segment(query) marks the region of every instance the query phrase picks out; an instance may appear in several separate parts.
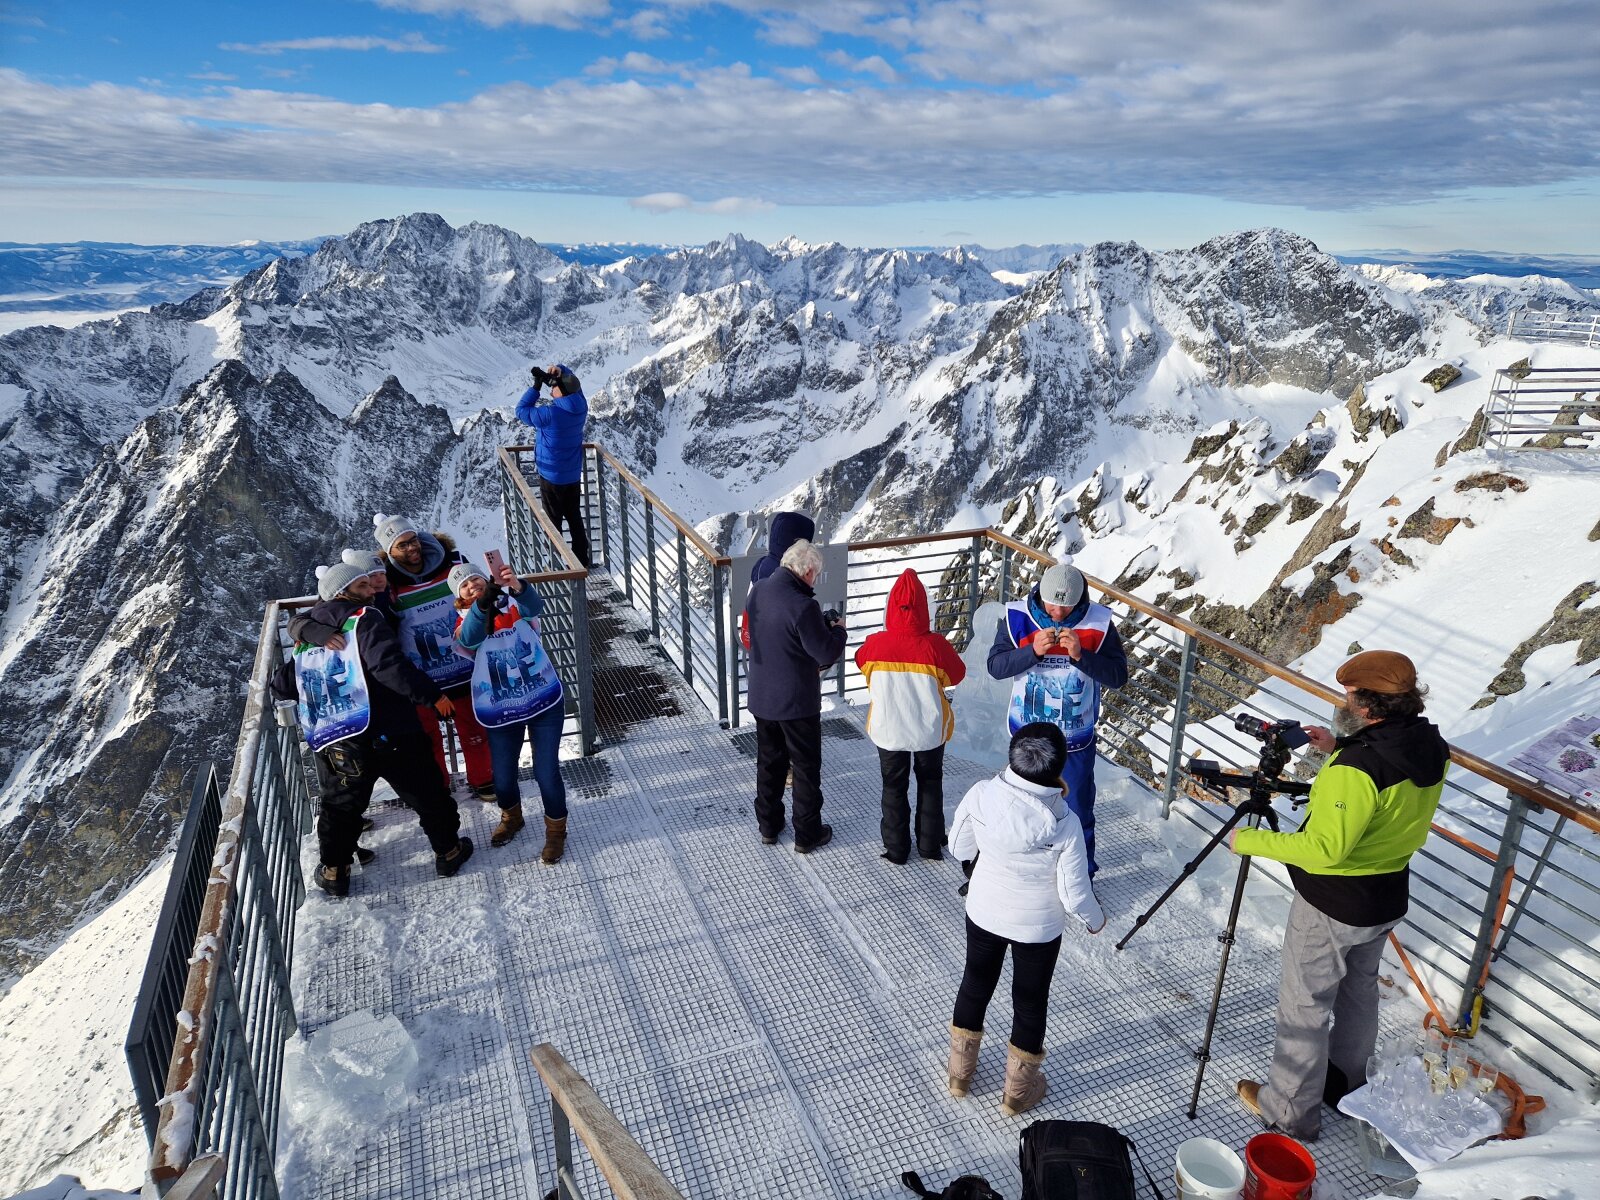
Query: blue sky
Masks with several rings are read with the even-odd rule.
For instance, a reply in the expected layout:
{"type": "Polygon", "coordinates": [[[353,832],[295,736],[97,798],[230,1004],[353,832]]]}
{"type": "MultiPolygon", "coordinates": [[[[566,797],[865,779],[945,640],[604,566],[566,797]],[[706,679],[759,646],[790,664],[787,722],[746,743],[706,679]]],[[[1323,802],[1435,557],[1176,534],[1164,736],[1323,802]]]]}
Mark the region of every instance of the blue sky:
{"type": "Polygon", "coordinates": [[[869,245],[1137,240],[1152,247],[1187,245],[1233,229],[1279,224],[1340,252],[1382,248],[1600,254],[1600,23],[1591,0],[1495,5],[1474,1],[1154,0],[1121,6],[1078,0],[331,0],[313,3],[11,3],[0,11],[0,240],[230,241],[337,234],[366,219],[428,209],[454,222],[493,221],[545,241],[706,242],[733,230],[769,242],[785,235],[869,245]]]}

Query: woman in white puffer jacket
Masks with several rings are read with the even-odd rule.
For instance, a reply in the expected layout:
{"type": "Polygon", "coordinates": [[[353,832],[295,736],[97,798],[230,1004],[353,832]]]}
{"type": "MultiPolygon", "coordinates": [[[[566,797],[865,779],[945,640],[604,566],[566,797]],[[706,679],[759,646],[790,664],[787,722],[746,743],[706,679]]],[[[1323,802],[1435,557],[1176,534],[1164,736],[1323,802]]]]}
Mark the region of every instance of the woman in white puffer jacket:
{"type": "Polygon", "coordinates": [[[998,982],[1008,946],[1013,958],[1013,1016],[1001,1109],[1011,1116],[1035,1106],[1045,1093],[1043,1040],[1049,991],[1068,911],[1078,915],[1093,934],[1104,928],[1105,918],[1090,883],[1082,826],[1065,802],[1061,774],[1068,750],[1060,728],[1040,721],[1020,728],[1010,741],[1008,770],[971,788],[958,806],[949,835],[950,850],[963,862],[976,859],[969,884],[966,914],[967,946],[965,969],[955,1003],[947,1074],[950,1095],[959,1098],[967,1095],[975,1071],[985,1012],[998,982]]]}

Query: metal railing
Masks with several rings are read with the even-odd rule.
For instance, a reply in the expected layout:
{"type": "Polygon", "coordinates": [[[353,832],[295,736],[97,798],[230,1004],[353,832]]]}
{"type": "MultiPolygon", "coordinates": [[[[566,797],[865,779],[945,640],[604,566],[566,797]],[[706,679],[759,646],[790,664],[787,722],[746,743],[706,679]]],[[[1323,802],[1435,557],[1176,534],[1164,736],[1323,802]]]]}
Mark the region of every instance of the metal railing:
{"type": "Polygon", "coordinates": [[[680,1192],[661,1171],[586,1081],[551,1044],[542,1042],[531,1049],[530,1058],[550,1093],[552,1133],[556,1156],[556,1186],[548,1195],[556,1200],[582,1200],[574,1173],[572,1135],[575,1131],[616,1200],[685,1200],[680,1192]]]}
{"type": "Polygon", "coordinates": [[[279,722],[267,695],[268,675],[282,660],[279,602],[268,604],[246,695],[246,707],[196,929],[165,1089],[157,1105],[148,1176],[157,1194],[166,1194],[197,1158],[214,1151],[225,1160],[220,1187],[222,1196],[275,1200],[278,1195],[274,1164],[285,1041],[297,1028],[290,987],[295,916],[305,892],[299,865],[299,844],[311,823],[311,805],[297,727],[279,722]]]}
{"type": "Polygon", "coordinates": [[[530,479],[532,447],[513,446],[499,450],[503,514],[510,565],[539,591],[546,604],[540,620],[540,637],[563,684],[567,731],[578,734],[583,755],[593,754],[596,741],[587,589],[588,569],[578,560],[544,510],[536,491],[536,471],[530,479]]]}
{"type": "Polygon", "coordinates": [[[1485,410],[1484,442],[1501,451],[1552,450],[1600,452],[1600,370],[1589,368],[1537,368],[1518,366],[1496,371],[1485,410]]]}
{"type": "Polygon", "coordinates": [[[586,444],[584,493],[592,556],[633,606],[648,614],[653,639],[713,714],[726,723],[738,696],[729,694],[729,659],[737,644],[737,617],[745,596],[730,585],[732,559],[715,551],[702,536],[673,512],[624,465],[599,446],[586,444]]]}
{"type": "MultiPolygon", "coordinates": [[[[1424,1000],[1453,1029],[1480,1031],[1565,1085],[1600,1078],[1600,1008],[1585,981],[1600,977],[1600,814],[1469,753],[1457,750],[1433,832],[1414,864],[1411,913],[1393,944],[1424,1000]]],[[[1345,695],[1116,588],[1091,579],[1091,589],[1112,609],[1128,655],[1131,675],[1125,688],[1104,693],[1099,750],[1159,796],[1163,816],[1177,815],[1209,837],[1224,817],[1185,787],[1184,763],[1199,755],[1245,771],[1254,767],[1261,745],[1235,730],[1230,715],[1245,710],[1266,719],[1321,719],[1345,695]]],[[[592,453],[587,485],[594,497],[592,539],[605,546],[605,566],[636,606],[648,612],[664,650],[711,709],[733,726],[740,725],[749,666],[736,634],[744,593],[725,579],[730,564],[603,449],[592,453]],[[721,620],[694,602],[704,593],[727,603],[721,620]],[[727,670],[722,686],[706,680],[707,671],[727,670]],[[702,564],[698,581],[677,566],[702,564]]],[[[849,543],[847,561],[847,651],[826,684],[837,696],[856,701],[867,694],[852,653],[881,622],[888,592],[902,569],[914,569],[928,591],[932,625],[960,647],[993,635],[972,625],[982,603],[1022,597],[1051,559],[1025,544],[984,529],[849,543]]],[[[1263,863],[1265,875],[1288,887],[1283,869],[1263,863]]]]}
{"type": "Polygon", "coordinates": [[[1600,347],[1600,314],[1585,319],[1560,317],[1543,311],[1520,309],[1512,312],[1507,320],[1507,337],[1526,342],[1560,342],[1593,348],[1600,347]]]}
{"type": "Polygon", "coordinates": [[[179,838],[164,899],[124,1048],[147,1139],[153,1144],[158,1119],[157,1102],[165,1091],[192,954],[221,821],[222,796],[214,764],[206,763],[197,773],[179,838]]]}

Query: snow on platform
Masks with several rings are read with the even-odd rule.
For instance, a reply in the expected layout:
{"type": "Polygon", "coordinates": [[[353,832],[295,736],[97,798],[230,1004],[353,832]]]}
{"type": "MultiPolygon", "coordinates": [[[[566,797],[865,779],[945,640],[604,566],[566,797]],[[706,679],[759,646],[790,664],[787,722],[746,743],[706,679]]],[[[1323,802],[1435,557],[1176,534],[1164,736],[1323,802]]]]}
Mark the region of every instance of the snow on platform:
{"type": "MultiPolygon", "coordinates": [[[[1028,1121],[1048,1117],[1106,1121],[1130,1135],[1157,1180],[1171,1181],[1175,1147],[1188,1136],[1211,1135],[1240,1150],[1258,1127],[1236,1104],[1233,1081],[1263,1075],[1270,1056],[1279,946],[1259,925],[1241,926],[1197,1120],[1184,1117],[1219,953],[1217,942],[1236,861],[1219,852],[1119,955],[1112,947],[1200,844],[1186,823],[1160,821],[1157,801],[1110,764],[1100,763],[1098,889],[1110,919],[1099,938],[1069,927],[1054,981],[1046,1046],[1049,1093],[1038,1110],[1012,1120],[998,1111],[1009,1016],[1009,969],[995,997],[972,1095],[957,1102],[943,1088],[947,1029],[965,947],[956,862],[889,864],[880,858],[877,754],[852,713],[824,720],[824,818],[834,826],[833,844],[808,856],[760,844],[753,815],[753,732],[722,730],[652,649],[632,613],[616,597],[595,617],[598,678],[610,681],[597,755],[564,763],[572,820],[566,860],[543,867],[536,819],[508,848],[489,847],[496,806],[462,799],[463,822],[478,851],[460,878],[439,880],[413,816],[395,805],[375,808],[377,863],[354,876],[351,899],[334,902],[313,891],[300,915],[293,974],[302,1035],[290,1048],[279,1162],[287,1200],[489,1197],[535,1200],[555,1187],[549,1099],[528,1058],[531,1045],[549,1040],[587,1079],[686,1197],[902,1198],[901,1172],[914,1169],[936,1190],[959,1173],[980,1173],[1008,1198],[1020,1194],[1015,1139],[1028,1121]],[[362,1069],[393,1049],[380,1033],[396,1017],[416,1048],[415,1066],[362,1069]]],[[[1317,1159],[1319,1200],[1372,1196],[1384,1182],[1363,1171],[1351,1122],[1327,1114],[1317,1159]]],[[[949,808],[988,770],[949,758],[945,790],[949,808]]],[[[578,1146],[577,1176],[585,1196],[610,1195],[578,1146]]],[[[1417,1019],[1407,999],[1385,1001],[1386,1022],[1417,1019]]],[[[540,811],[531,777],[524,784],[530,816],[540,811]]]]}

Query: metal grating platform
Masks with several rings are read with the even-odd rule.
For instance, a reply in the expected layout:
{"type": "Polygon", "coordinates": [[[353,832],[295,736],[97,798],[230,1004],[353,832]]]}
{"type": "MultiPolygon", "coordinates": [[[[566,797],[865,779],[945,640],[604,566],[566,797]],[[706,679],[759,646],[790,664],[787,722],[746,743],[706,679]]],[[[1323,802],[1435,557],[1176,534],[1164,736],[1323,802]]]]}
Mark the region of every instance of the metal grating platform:
{"type": "MultiPolygon", "coordinates": [[[[824,790],[834,843],[810,857],[759,844],[751,811],[753,768],[734,735],[720,729],[639,632],[632,613],[592,583],[591,605],[608,633],[594,642],[615,689],[593,759],[564,763],[572,818],[568,858],[553,869],[539,864],[537,822],[507,848],[489,847],[494,805],[459,801],[478,853],[459,879],[436,880],[426,844],[405,808],[375,806],[377,862],[356,877],[351,900],[337,905],[313,892],[295,965],[296,1000],[305,1033],[350,1012],[394,1013],[429,1051],[427,1082],[390,1122],[356,1132],[334,1162],[297,1161],[288,1200],[439,1196],[540,1197],[554,1185],[547,1096],[527,1057],[532,1045],[548,1039],[576,1066],[687,1197],[900,1198],[900,1172],[914,1168],[935,1188],[966,1171],[986,1176],[1004,1196],[1018,1196],[1015,1137],[1027,1120],[1046,1117],[1106,1120],[1132,1136],[1154,1175],[1169,1179],[1175,1145],[1201,1133],[1239,1147],[1257,1130],[1232,1097],[1233,1080],[1263,1072],[1270,1052],[1278,946],[1247,934],[1236,948],[1197,1121],[1184,1118],[1227,898],[1216,882],[1187,884],[1120,956],[1111,946],[1175,873],[1152,798],[1102,764],[1099,891],[1112,919],[1104,937],[1067,934],[1052,993],[1045,1104],[1022,1120],[998,1113],[1011,976],[1001,978],[972,1097],[952,1102],[942,1087],[946,1029],[964,952],[959,868],[951,861],[890,866],[878,857],[878,759],[851,713],[825,721],[824,790]]],[[[1383,1182],[1362,1171],[1353,1127],[1330,1118],[1317,1145],[1318,1200],[1373,1196],[1383,1182]]],[[[945,769],[950,804],[987,771],[952,757],[945,769]]],[[[577,1174],[586,1196],[610,1195],[580,1151],[577,1174]]],[[[1407,1000],[1385,1003],[1386,1020],[1417,1020],[1407,1000]]],[[[531,817],[539,810],[531,775],[524,783],[531,817]]]]}

